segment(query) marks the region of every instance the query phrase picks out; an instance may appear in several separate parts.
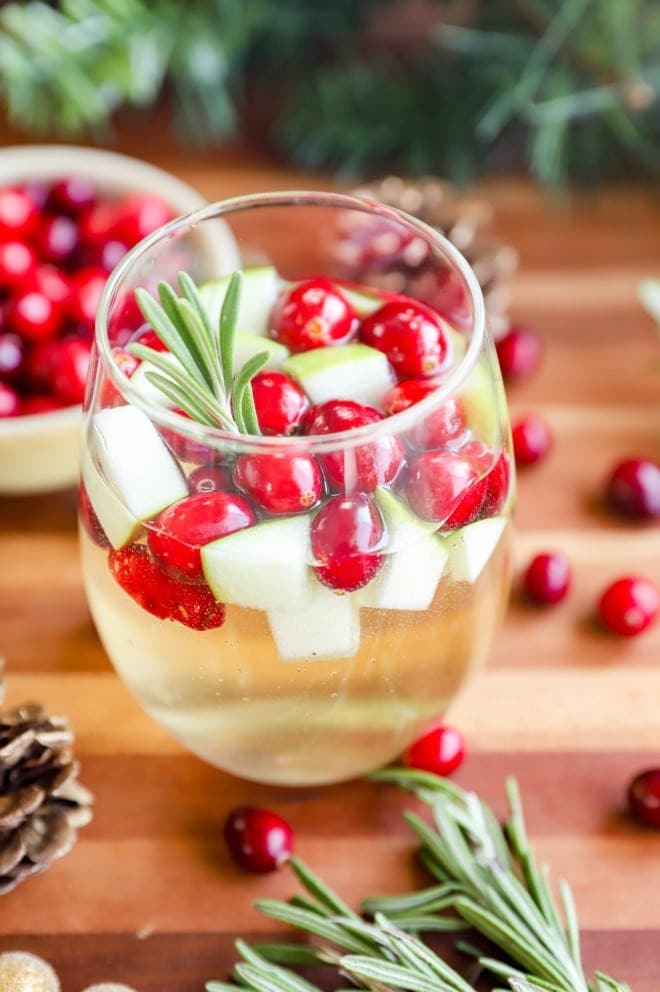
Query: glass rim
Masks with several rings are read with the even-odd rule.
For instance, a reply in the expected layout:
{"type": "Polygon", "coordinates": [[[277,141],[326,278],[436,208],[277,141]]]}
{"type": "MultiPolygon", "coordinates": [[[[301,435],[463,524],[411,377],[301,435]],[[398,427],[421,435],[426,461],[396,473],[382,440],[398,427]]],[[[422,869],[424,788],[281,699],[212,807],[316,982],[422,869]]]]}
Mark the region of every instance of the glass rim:
{"type": "Polygon", "coordinates": [[[207,443],[214,441],[254,450],[331,450],[357,446],[365,442],[403,433],[425,419],[463,385],[473,370],[483,346],[486,334],[485,307],[482,290],[474,272],[464,256],[450,240],[425,222],[405,212],[368,197],[351,194],[310,190],[284,190],[236,196],[217,201],[177,217],[142,240],[123,257],[108,278],[99,301],[95,324],[95,341],[101,361],[121,396],[159,425],[193,440],[207,443]],[[243,434],[196,422],[148,398],[135,388],[116,362],[108,336],[108,316],[117,293],[135,265],[156,245],[179,232],[210,220],[222,218],[234,212],[263,207],[293,207],[297,206],[343,208],[379,215],[413,231],[438,248],[460,274],[468,291],[473,317],[472,333],[466,351],[430,395],[406,409],[374,423],[343,431],[324,434],[280,436],[243,434]]]}

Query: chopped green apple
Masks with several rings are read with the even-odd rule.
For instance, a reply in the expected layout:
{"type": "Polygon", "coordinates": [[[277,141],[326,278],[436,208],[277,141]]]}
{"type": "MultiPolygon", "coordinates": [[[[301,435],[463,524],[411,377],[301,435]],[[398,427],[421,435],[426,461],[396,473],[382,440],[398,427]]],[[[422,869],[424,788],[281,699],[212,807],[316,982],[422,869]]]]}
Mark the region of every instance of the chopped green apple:
{"type": "MultiPolygon", "coordinates": [[[[171,400],[153,383],[148,379],[148,373],[163,374],[150,362],[144,359],[139,365],[131,377],[131,384],[146,400],[163,405],[169,408],[174,406],[171,400]]],[[[181,370],[182,366],[176,356],[168,352],[163,352],[160,357],[175,369],[181,370]]]]}
{"type": "Polygon", "coordinates": [[[385,524],[388,540],[384,566],[373,580],[356,594],[361,607],[401,610],[425,610],[431,605],[440,579],[444,571],[448,556],[444,541],[434,530],[436,525],[419,519],[404,502],[384,487],[378,487],[375,498],[385,524]]]}
{"type": "Polygon", "coordinates": [[[385,301],[376,289],[370,290],[367,288],[348,287],[340,282],[337,285],[341,293],[350,304],[360,318],[364,318],[382,307],[385,301]]]}
{"type": "Polygon", "coordinates": [[[142,411],[131,405],[100,410],[92,419],[90,444],[102,475],[127,511],[138,520],[144,521],[156,515],[166,507],[188,495],[187,483],[178,465],[154,425],[142,411]]]}
{"type": "Polygon", "coordinates": [[[92,506],[105,533],[113,548],[118,549],[122,547],[133,539],[142,524],[127,509],[103,478],[93,462],[89,449],[84,448],[82,457],[81,470],[81,476],[92,506]]]}
{"type": "Polygon", "coordinates": [[[203,547],[201,551],[202,564],[206,580],[218,601],[261,610],[295,612],[304,607],[307,600],[312,579],[309,564],[311,553],[309,545],[310,516],[306,514],[267,521],[226,536],[203,547]]]}
{"type": "MultiPolygon", "coordinates": [[[[237,331],[262,337],[268,335],[270,313],[281,285],[281,281],[275,268],[270,265],[243,269],[243,282],[237,322],[237,331]]],[[[201,284],[199,288],[200,295],[213,327],[218,327],[220,314],[229,284],[230,277],[227,276],[201,284]]]]}
{"type": "Polygon", "coordinates": [[[360,640],[359,606],[353,596],[334,593],[314,580],[304,607],[295,612],[269,610],[268,619],[278,653],[282,661],[316,661],[352,657],[358,651],[360,640]]]}
{"type": "Polygon", "coordinates": [[[474,438],[482,441],[492,447],[498,447],[501,439],[503,427],[499,418],[505,415],[507,407],[503,384],[498,370],[488,366],[480,359],[471,372],[465,384],[457,395],[461,402],[466,416],[467,426],[471,429],[474,438]]]}
{"type": "Polygon", "coordinates": [[[394,376],[386,356],[378,350],[359,343],[353,343],[338,347],[324,347],[293,355],[283,363],[282,370],[297,381],[315,404],[322,403],[330,399],[350,399],[367,405],[378,406],[383,396],[394,383],[394,376]]]}
{"type": "Polygon", "coordinates": [[[249,359],[260,353],[267,352],[269,357],[264,369],[279,369],[290,354],[290,350],[278,342],[258,335],[241,333],[237,333],[234,342],[234,373],[238,372],[249,359]]]}
{"type": "Polygon", "coordinates": [[[445,534],[444,538],[449,555],[448,571],[453,581],[473,583],[479,578],[500,540],[506,526],[506,517],[498,516],[477,521],[455,531],[445,534]]]}

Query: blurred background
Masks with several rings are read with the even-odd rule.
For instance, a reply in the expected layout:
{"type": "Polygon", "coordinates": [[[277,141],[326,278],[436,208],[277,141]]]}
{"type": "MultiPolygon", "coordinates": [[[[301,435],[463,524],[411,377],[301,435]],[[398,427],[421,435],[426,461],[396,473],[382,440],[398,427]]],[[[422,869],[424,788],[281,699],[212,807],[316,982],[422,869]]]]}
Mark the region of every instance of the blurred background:
{"type": "Polygon", "coordinates": [[[528,173],[547,186],[653,176],[660,163],[660,6],[653,0],[332,0],[65,0],[46,2],[0,4],[0,92],[11,124],[22,136],[85,138],[111,144],[117,120],[154,125],[153,108],[158,107],[158,130],[171,127],[189,152],[201,146],[217,148],[238,138],[294,165],[358,178],[391,171],[439,174],[464,184],[485,172],[528,173]]]}

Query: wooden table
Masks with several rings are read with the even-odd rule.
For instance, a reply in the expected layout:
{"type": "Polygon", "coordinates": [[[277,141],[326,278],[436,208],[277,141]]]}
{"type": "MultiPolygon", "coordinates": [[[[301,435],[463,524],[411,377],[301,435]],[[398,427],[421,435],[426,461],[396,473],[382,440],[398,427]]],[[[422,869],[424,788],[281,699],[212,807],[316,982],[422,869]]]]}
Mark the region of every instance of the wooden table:
{"type": "MultiPolygon", "coordinates": [[[[556,447],[548,461],[520,478],[518,557],[522,563],[534,549],[561,548],[573,559],[576,585],[568,603],[544,612],[513,604],[488,666],[469,687],[450,714],[470,741],[470,757],[456,779],[499,804],[504,774],[515,773],[522,783],[533,838],[558,875],[569,877],[577,893],[587,964],[627,979],[635,992],[656,992],[660,986],[660,838],[631,824],[622,809],[626,784],[635,770],[660,762],[660,627],[629,644],[603,635],[591,623],[592,607],[605,581],[633,569],[660,580],[659,531],[620,525],[597,509],[602,478],[616,459],[629,453],[659,454],[660,370],[657,339],[635,296],[638,279],[660,271],[659,218],[649,196],[640,191],[604,191],[574,204],[549,202],[527,184],[498,182],[484,188],[496,206],[499,233],[521,249],[521,270],[515,284],[515,315],[539,329],[547,349],[543,368],[533,380],[510,391],[514,412],[541,410],[556,433],[556,447]]],[[[259,879],[240,874],[228,860],[220,835],[225,811],[242,801],[272,805],[292,820],[301,854],[350,900],[414,883],[411,839],[401,822],[402,797],[363,783],[299,792],[261,788],[232,779],[192,758],[143,713],[113,672],[89,620],[78,564],[73,493],[0,503],[0,650],[7,658],[9,703],[34,697],[71,716],[77,733],[83,780],[96,794],[96,815],[70,856],[0,900],[0,949],[25,948],[47,956],[60,972],[66,992],[109,977],[133,985],[141,992],[199,992],[206,978],[223,976],[233,959],[232,939],[273,930],[249,905],[257,894],[284,895],[294,888],[287,872],[259,879]]],[[[137,130],[124,136],[120,145],[182,175],[210,199],[247,191],[314,185],[314,178],[296,175],[240,151],[185,157],[161,138],[156,148],[137,130]]]]}

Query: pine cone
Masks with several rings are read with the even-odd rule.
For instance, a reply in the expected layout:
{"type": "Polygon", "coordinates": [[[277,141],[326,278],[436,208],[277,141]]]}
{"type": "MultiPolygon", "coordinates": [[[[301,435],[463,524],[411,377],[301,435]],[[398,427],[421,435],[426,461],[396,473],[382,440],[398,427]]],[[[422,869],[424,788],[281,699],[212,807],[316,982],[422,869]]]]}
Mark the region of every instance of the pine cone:
{"type": "Polygon", "coordinates": [[[49,716],[43,707],[37,704],[26,704],[18,708],[0,714],[0,894],[8,892],[27,876],[44,870],[56,859],[68,853],[77,838],[77,829],[91,821],[92,795],[77,781],[78,765],[73,759],[73,731],[64,717],[49,716]]]}
{"type": "MultiPolygon", "coordinates": [[[[439,231],[455,244],[472,266],[484,294],[488,324],[495,337],[501,337],[509,328],[509,295],[505,283],[517,268],[518,256],[514,248],[500,243],[490,231],[493,209],[485,202],[462,197],[450,184],[428,177],[416,182],[408,182],[399,177],[392,176],[353,191],[358,195],[366,196],[414,215],[439,231]]],[[[469,319],[469,310],[462,287],[447,268],[439,268],[432,258],[425,240],[397,230],[388,222],[367,214],[347,210],[342,221],[336,253],[346,278],[398,292],[405,292],[435,307],[459,324],[469,319]]]]}

